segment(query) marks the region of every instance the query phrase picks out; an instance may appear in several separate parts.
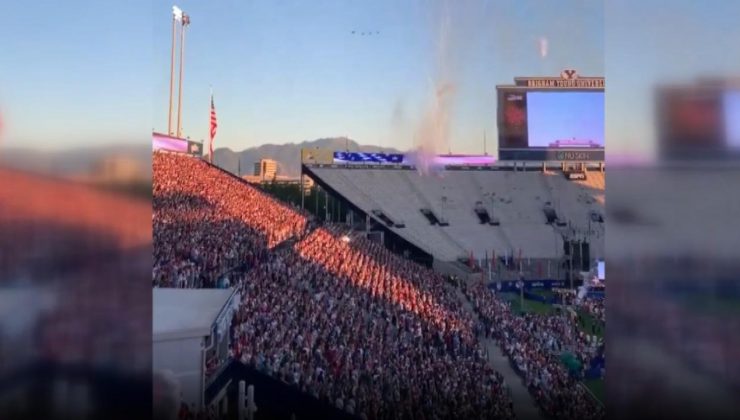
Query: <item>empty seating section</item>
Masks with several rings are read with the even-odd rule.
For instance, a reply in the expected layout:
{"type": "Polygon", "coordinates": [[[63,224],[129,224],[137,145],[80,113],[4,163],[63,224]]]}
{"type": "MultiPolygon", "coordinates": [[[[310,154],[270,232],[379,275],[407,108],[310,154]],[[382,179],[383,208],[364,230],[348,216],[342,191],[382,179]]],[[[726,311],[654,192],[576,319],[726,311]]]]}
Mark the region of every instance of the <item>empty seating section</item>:
{"type": "Polygon", "coordinates": [[[313,172],[347,199],[368,213],[379,208],[390,218],[403,221],[406,227],[392,229],[439,260],[450,261],[473,253],[476,259],[495,251],[497,255],[516,254],[522,249],[522,255],[528,258],[559,258],[563,255],[562,238],[558,226],[548,225],[544,210],[548,202],[559,219],[584,232],[590,227],[592,231],[592,257],[603,257],[603,223],[589,222],[592,211],[604,215],[603,194],[604,174],[600,172],[589,172],[587,181],[571,182],[560,173],[497,171],[446,171],[438,175],[423,175],[411,170],[400,170],[313,168],[313,172]],[[476,212],[476,203],[480,203],[490,216],[500,222],[499,227],[482,223],[476,212]],[[448,222],[449,226],[432,225],[420,209],[430,209],[437,218],[448,222]]]}

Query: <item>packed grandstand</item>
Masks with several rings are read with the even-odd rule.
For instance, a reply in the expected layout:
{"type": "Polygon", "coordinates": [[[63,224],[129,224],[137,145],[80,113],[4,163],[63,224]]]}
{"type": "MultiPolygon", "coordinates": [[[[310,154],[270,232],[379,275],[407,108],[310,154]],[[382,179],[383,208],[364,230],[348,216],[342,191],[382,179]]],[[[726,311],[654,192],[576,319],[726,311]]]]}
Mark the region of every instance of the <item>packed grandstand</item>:
{"type": "MultiPolygon", "coordinates": [[[[546,292],[548,310],[531,311],[488,282],[509,277],[492,271],[496,258],[519,263],[508,271],[522,280],[544,278],[543,262],[562,267],[564,232],[588,232],[594,259],[603,256],[603,227],[590,218],[603,210],[603,172],[578,183],[543,172],[446,171],[441,178],[409,171],[312,168],[312,176],[369,219],[373,209],[394,219],[403,227],[385,227],[442,263],[454,264],[462,255],[476,255],[465,276],[452,276],[391,251],[354,223],[330,221],[284,202],[197,157],[161,151],[153,153],[154,288],[196,288],[233,287],[239,294],[240,306],[231,319],[228,354],[224,357],[213,351],[206,356],[208,382],[235,363],[267,375],[288,387],[332,406],[356,418],[523,418],[515,393],[522,383],[543,419],[604,418],[603,405],[583,379],[604,381],[604,297],[564,287],[546,292]],[[472,209],[476,201],[499,221],[497,226],[482,226],[472,209]],[[449,223],[444,231],[432,225],[419,208],[428,208],[449,223]],[[511,377],[493,362],[492,347],[508,357],[511,377]],[[542,210],[552,206],[565,225],[547,224],[542,210]]],[[[214,408],[182,406],[180,418],[217,418],[214,408]]]]}

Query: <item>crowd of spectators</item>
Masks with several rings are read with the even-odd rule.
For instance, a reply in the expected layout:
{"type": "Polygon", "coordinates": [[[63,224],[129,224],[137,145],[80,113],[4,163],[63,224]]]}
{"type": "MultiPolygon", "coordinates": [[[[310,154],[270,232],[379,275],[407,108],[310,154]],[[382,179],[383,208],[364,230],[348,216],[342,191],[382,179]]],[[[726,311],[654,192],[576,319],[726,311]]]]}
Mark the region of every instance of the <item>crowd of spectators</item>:
{"type": "Polygon", "coordinates": [[[590,315],[594,322],[591,325],[591,333],[595,334],[599,332],[603,333],[606,322],[606,318],[605,301],[603,297],[594,297],[586,295],[579,298],[577,290],[567,289],[556,289],[554,292],[557,302],[567,306],[575,308],[578,311],[573,314],[574,318],[578,321],[581,326],[585,326],[583,314],[590,315]]]}
{"type": "Polygon", "coordinates": [[[593,357],[603,354],[603,344],[593,340],[586,334],[578,329],[573,319],[566,315],[517,314],[512,311],[510,303],[482,284],[465,288],[464,292],[478,313],[485,326],[485,334],[499,341],[500,346],[523,377],[526,385],[545,413],[552,418],[561,419],[603,419],[605,415],[603,407],[593,399],[579,382],[579,375],[568,371],[560,357],[563,352],[570,352],[576,356],[585,370],[593,357]]]}
{"type": "MultiPolygon", "coordinates": [[[[479,339],[484,335],[499,339],[502,347],[524,377],[526,384],[546,414],[554,418],[603,418],[604,413],[556,356],[567,349],[585,364],[604,348],[579,331],[569,317],[515,315],[505,301],[481,286],[464,290],[482,322],[475,321],[458,297],[454,286],[436,273],[389,252],[386,248],[338,225],[315,227],[308,216],[198,159],[165,153],[154,153],[154,285],[169,287],[213,287],[220,276],[230,271],[230,284],[240,292],[241,304],[232,321],[230,357],[266,373],[361,418],[514,418],[512,401],[502,375],[491,368],[479,339]]],[[[204,414],[183,413],[184,418],[203,418],[204,414]]],[[[209,361],[210,371],[218,367],[209,361]]],[[[603,311],[595,306],[587,310],[603,311]]]]}
{"type": "Polygon", "coordinates": [[[231,284],[240,291],[242,304],[232,323],[231,357],[280,379],[361,418],[429,418],[476,417],[513,418],[513,406],[501,376],[490,368],[474,333],[473,321],[442,277],[394,255],[381,246],[360,237],[344,237],[337,226],[315,229],[307,216],[198,159],[172,154],[154,153],[154,241],[155,255],[154,286],[180,287],[212,287],[219,276],[235,267],[243,266],[230,274],[231,284]],[[275,246],[291,238],[289,246],[275,246]]]}
{"type": "Polygon", "coordinates": [[[474,333],[474,323],[443,278],[433,272],[395,256],[379,245],[360,237],[346,237],[337,226],[316,229],[292,248],[271,253],[264,262],[248,273],[240,284],[243,304],[233,323],[236,358],[362,418],[513,418],[513,406],[502,376],[490,368],[474,333]]]}
{"type": "Polygon", "coordinates": [[[219,276],[238,265],[245,264],[255,264],[270,249],[281,242],[304,233],[307,223],[307,217],[257,189],[248,186],[242,181],[198,159],[176,154],[159,152],[153,154],[153,228],[154,252],[153,285],[165,287],[214,287],[219,276]]]}
{"type": "Polygon", "coordinates": [[[605,324],[605,317],[606,313],[605,308],[604,299],[594,298],[586,296],[575,304],[579,308],[580,308],[597,320],[603,325],[605,324]]]}

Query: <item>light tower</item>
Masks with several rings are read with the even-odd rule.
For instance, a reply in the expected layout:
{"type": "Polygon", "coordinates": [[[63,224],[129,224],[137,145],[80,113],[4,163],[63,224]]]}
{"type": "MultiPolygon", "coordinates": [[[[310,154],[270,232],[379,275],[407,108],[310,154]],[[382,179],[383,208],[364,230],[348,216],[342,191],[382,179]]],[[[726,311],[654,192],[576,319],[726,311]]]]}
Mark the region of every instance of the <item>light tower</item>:
{"type": "Polygon", "coordinates": [[[173,6],[172,11],[172,28],[171,51],[170,85],[169,96],[168,125],[168,135],[172,136],[174,133],[172,129],[173,96],[174,92],[174,78],[175,56],[176,30],[177,22],[182,21],[182,11],[177,6],[173,6]]]}
{"type": "Polygon", "coordinates": [[[186,28],[190,25],[190,19],[188,14],[182,13],[180,39],[180,52],[179,75],[178,100],[177,130],[177,137],[182,138],[182,87],[183,77],[184,55],[185,33],[186,28]]]}

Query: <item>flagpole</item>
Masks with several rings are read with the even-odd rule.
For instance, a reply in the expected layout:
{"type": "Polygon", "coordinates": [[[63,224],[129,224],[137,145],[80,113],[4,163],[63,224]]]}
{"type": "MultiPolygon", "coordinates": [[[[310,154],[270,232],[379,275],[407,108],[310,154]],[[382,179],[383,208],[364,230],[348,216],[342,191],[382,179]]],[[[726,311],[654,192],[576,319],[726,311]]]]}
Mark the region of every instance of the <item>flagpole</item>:
{"type": "Polygon", "coordinates": [[[182,91],[183,75],[184,55],[185,33],[185,28],[190,24],[189,15],[183,14],[181,26],[180,53],[179,77],[178,100],[177,130],[177,137],[181,139],[182,133],[182,91]]]}
{"type": "Polygon", "coordinates": [[[210,101],[209,124],[209,133],[210,137],[209,146],[209,160],[211,164],[214,164],[213,147],[213,141],[214,137],[212,131],[210,127],[213,110],[213,92],[212,85],[209,84],[210,97],[210,101]]]}

